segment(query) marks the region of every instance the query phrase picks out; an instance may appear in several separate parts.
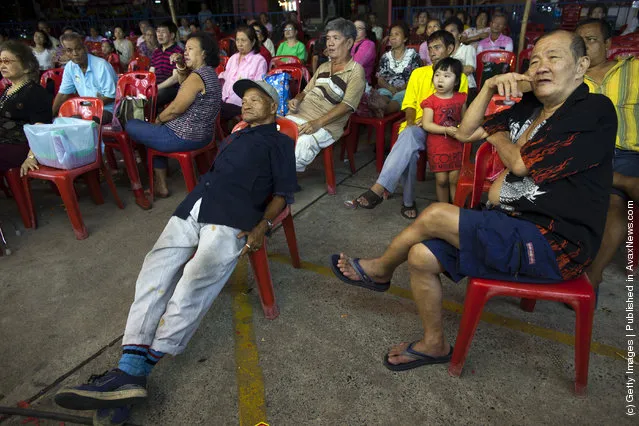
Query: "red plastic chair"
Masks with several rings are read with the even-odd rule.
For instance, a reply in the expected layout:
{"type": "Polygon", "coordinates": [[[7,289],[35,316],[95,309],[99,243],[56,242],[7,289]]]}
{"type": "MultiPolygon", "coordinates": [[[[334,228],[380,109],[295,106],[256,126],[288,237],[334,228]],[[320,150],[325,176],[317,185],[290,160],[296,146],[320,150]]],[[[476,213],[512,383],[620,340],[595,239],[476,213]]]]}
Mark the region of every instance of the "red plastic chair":
{"type": "MultiPolygon", "coordinates": [[[[103,164],[100,143],[99,141],[96,147],[97,154],[95,163],[69,170],[58,169],[42,165],[37,170],[29,171],[23,182],[32,224],[36,224],[35,213],[33,205],[29,179],[37,178],[54,182],[61,195],[75,234],[78,241],[88,237],[88,231],[82,219],[74,186],[74,180],[82,174],[89,187],[93,201],[97,204],[103,204],[104,200],[100,189],[99,174],[100,169],[107,181],[118,207],[122,209],[124,208],[112,179],[110,170],[103,164]]],[[[63,117],[78,116],[86,120],[92,120],[96,117],[100,122],[103,112],[103,104],[101,100],[94,98],[77,97],[64,102],[59,111],[59,116],[63,117]]],[[[102,126],[98,126],[98,140],[101,141],[102,126]]]]}
{"type": "MultiPolygon", "coordinates": [[[[257,282],[264,314],[267,319],[275,319],[279,314],[279,309],[275,299],[272,278],[268,261],[267,246],[267,242],[265,237],[262,247],[258,251],[250,253],[249,257],[257,282]]],[[[289,205],[288,204],[273,222],[274,226],[281,223],[284,230],[291,257],[293,268],[299,268],[302,266],[297,245],[294,224],[289,205]]],[[[298,134],[297,125],[293,122],[285,118],[278,117],[277,122],[280,132],[285,134],[296,141],[298,134]]],[[[248,124],[245,122],[240,122],[233,128],[233,132],[245,128],[248,124]]]]}
{"type": "Polygon", "coordinates": [[[277,68],[282,65],[299,64],[302,68],[304,65],[302,62],[297,56],[287,55],[281,55],[279,56],[274,56],[271,60],[269,65],[269,69],[277,68]]]}
{"type": "Polygon", "coordinates": [[[580,19],[581,12],[582,6],[578,4],[569,4],[562,6],[562,11],[560,29],[570,31],[574,31],[580,19]]]}
{"type": "Polygon", "coordinates": [[[51,80],[54,85],[54,91],[53,96],[57,95],[60,85],[61,85],[64,68],[57,68],[55,69],[50,69],[44,72],[41,76],[40,80],[40,84],[43,88],[47,88],[48,81],[51,80]]]}
{"type": "Polygon", "coordinates": [[[314,47],[318,40],[318,38],[313,38],[308,41],[306,45],[307,57],[307,66],[312,66],[312,60],[314,49],[314,47]]]}
{"type": "Polygon", "coordinates": [[[271,75],[276,74],[281,72],[285,72],[290,75],[291,78],[289,82],[290,98],[291,99],[298,95],[300,93],[303,76],[303,69],[297,66],[293,66],[281,65],[280,67],[274,68],[268,71],[267,75],[271,75]]]}
{"type": "Polygon", "coordinates": [[[517,69],[519,73],[523,73],[527,71],[529,64],[530,59],[533,48],[528,48],[521,51],[518,58],[518,67],[517,69]]]}
{"type": "Polygon", "coordinates": [[[220,39],[218,43],[219,48],[225,51],[229,57],[233,55],[236,51],[235,39],[232,37],[227,37],[220,39]]]}
{"type": "MultiPolygon", "coordinates": [[[[351,115],[351,131],[345,148],[352,151],[353,153],[357,151],[357,146],[359,139],[359,125],[369,126],[369,129],[374,129],[376,137],[376,168],[378,173],[381,172],[384,161],[385,135],[385,130],[388,125],[404,119],[404,113],[400,111],[384,116],[383,118],[373,117],[364,117],[360,116],[355,113],[351,115]]],[[[351,162],[350,166],[353,173],[355,172],[355,165],[351,162]]]]}
{"type": "Polygon", "coordinates": [[[479,87],[480,89],[483,78],[484,64],[487,63],[496,63],[494,64],[508,63],[510,71],[514,70],[516,62],[516,55],[512,52],[501,50],[487,50],[489,51],[484,51],[477,55],[477,65],[476,76],[478,89],[479,87]]]}
{"type": "MultiPolygon", "coordinates": [[[[204,147],[196,150],[177,152],[163,152],[147,147],[147,167],[149,171],[149,177],[151,200],[154,196],[153,161],[153,157],[162,156],[175,159],[180,165],[185,181],[187,191],[191,192],[197,184],[197,178],[194,171],[193,162],[197,165],[198,171],[200,175],[205,174],[210,168],[217,154],[217,144],[216,137],[217,131],[215,131],[211,142],[204,147]]],[[[218,113],[216,120],[216,129],[218,128],[220,118],[218,113]]]]}
{"type": "MultiPolygon", "coordinates": [[[[461,208],[465,207],[469,197],[472,193],[475,184],[474,182],[476,165],[471,162],[472,143],[463,143],[462,166],[459,176],[455,194],[455,198],[453,204],[461,208]]],[[[505,96],[494,95],[486,109],[485,115],[488,116],[507,109],[513,106],[504,104],[505,96]]],[[[498,156],[494,156],[490,165],[492,171],[491,176],[504,168],[498,156]]],[[[482,185],[482,192],[489,192],[492,181],[485,179],[482,185]]],[[[517,102],[521,98],[511,98],[517,102]]]]}
{"type": "Polygon", "coordinates": [[[543,33],[545,32],[544,25],[543,23],[529,23],[531,22],[527,23],[526,32],[529,33],[543,33]]]}
{"type": "Polygon", "coordinates": [[[27,198],[20,175],[20,167],[7,170],[6,172],[0,172],[0,183],[6,195],[14,198],[17,204],[19,212],[25,228],[35,228],[36,225],[30,213],[27,198]],[[8,190],[4,185],[4,179],[6,179],[8,186],[8,190]]]}
{"type": "Polygon", "coordinates": [[[143,56],[139,56],[131,61],[128,66],[128,73],[134,72],[138,72],[140,71],[145,72],[149,70],[150,66],[150,58],[143,56]]]}
{"type": "MultiPolygon", "coordinates": [[[[532,312],[537,299],[551,300],[566,303],[572,306],[576,314],[575,341],[575,394],[582,395],[586,394],[592,325],[596,300],[592,286],[585,274],[573,280],[561,282],[554,284],[533,284],[476,278],[470,278],[468,283],[463,312],[455,344],[452,358],[448,371],[451,376],[460,376],[476,329],[480,319],[485,302],[492,297],[499,296],[509,296],[522,298],[519,307],[528,312],[532,312]]],[[[486,177],[490,158],[496,155],[489,144],[485,143],[480,147],[476,158],[475,183],[471,204],[472,208],[478,205],[483,191],[481,186],[486,177]]]]}
{"type": "Polygon", "coordinates": [[[624,47],[619,47],[611,48],[608,52],[608,60],[615,60],[620,57],[633,56],[639,58],[639,46],[634,48],[624,47]]]}
{"type": "MultiPolygon", "coordinates": [[[[117,163],[114,160],[112,149],[116,149],[121,152],[137,205],[144,209],[148,209],[152,206],[150,200],[145,196],[133,151],[134,143],[129,137],[126,131],[114,131],[107,125],[103,130],[103,137],[106,148],[107,157],[110,161],[111,167],[117,167],[117,163]]],[[[116,92],[116,105],[120,102],[123,97],[143,95],[149,100],[145,110],[145,120],[152,123],[155,122],[157,93],[156,78],[154,73],[146,72],[129,72],[121,77],[118,81],[116,92]]],[[[150,179],[152,180],[152,175],[149,170],[150,179]]]]}

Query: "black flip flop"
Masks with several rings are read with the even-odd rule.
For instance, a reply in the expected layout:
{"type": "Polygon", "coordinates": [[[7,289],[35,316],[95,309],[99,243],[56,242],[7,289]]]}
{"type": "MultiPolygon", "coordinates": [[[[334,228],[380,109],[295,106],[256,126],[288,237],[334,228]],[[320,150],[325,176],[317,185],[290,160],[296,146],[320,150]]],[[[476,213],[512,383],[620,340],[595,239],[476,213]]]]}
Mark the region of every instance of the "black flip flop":
{"type": "Polygon", "coordinates": [[[342,274],[337,264],[340,257],[339,253],[331,256],[331,268],[336,277],[342,281],[350,285],[361,287],[371,290],[380,292],[384,292],[388,290],[390,286],[390,282],[382,283],[378,283],[374,281],[363,271],[358,258],[351,259],[348,261],[362,279],[358,281],[352,280],[342,274]]]}
{"type": "Polygon", "coordinates": [[[400,355],[411,357],[416,359],[407,363],[397,364],[393,364],[389,362],[389,354],[385,355],[383,363],[386,368],[393,371],[404,371],[416,368],[421,366],[428,365],[446,363],[451,360],[454,349],[452,345],[449,352],[447,355],[438,357],[433,357],[417,351],[413,349],[414,344],[419,341],[414,341],[408,345],[408,346],[400,355]]]}
{"type": "Polygon", "coordinates": [[[402,203],[402,207],[400,211],[401,215],[405,218],[411,220],[415,220],[419,214],[416,203],[414,202],[412,206],[407,206],[402,203]],[[406,214],[406,212],[412,210],[414,210],[416,213],[415,217],[411,217],[406,214]]]}

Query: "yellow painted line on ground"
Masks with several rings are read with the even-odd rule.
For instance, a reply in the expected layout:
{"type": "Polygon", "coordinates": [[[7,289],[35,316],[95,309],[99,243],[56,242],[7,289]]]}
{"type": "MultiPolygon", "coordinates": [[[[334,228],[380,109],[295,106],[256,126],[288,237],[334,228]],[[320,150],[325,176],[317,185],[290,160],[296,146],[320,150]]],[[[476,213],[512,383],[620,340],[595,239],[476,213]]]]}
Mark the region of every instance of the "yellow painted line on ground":
{"type": "MultiPolygon", "coordinates": [[[[481,321],[491,324],[500,326],[571,346],[575,345],[575,339],[574,335],[569,334],[535,325],[527,322],[488,312],[482,312],[481,321]]],[[[596,354],[601,355],[615,359],[624,360],[622,355],[625,351],[619,348],[595,342],[591,342],[591,352],[596,354]]],[[[302,261],[302,269],[311,271],[325,276],[334,277],[334,275],[330,268],[324,266],[302,261]]],[[[391,286],[387,293],[404,298],[412,300],[412,295],[410,290],[394,286],[391,286]]],[[[444,309],[461,315],[463,309],[463,305],[449,300],[444,300],[443,305],[444,309]]],[[[291,264],[290,258],[280,254],[269,254],[269,258],[275,261],[282,263],[291,264]]]]}
{"type": "Polygon", "coordinates": [[[246,257],[242,257],[239,262],[231,278],[231,287],[233,299],[232,303],[235,334],[235,349],[236,373],[238,389],[239,421],[240,426],[253,426],[261,422],[266,422],[266,411],[264,385],[262,371],[259,365],[259,359],[253,326],[253,313],[251,304],[249,300],[247,273],[248,269],[246,257]]]}

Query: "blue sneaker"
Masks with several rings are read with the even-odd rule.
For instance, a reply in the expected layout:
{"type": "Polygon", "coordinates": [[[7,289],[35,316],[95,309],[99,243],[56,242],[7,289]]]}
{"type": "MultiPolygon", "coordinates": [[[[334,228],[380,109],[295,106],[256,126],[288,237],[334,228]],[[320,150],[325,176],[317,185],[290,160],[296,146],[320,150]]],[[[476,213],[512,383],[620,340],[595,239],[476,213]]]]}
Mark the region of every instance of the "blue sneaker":
{"type": "Polygon", "coordinates": [[[130,406],[122,406],[124,407],[110,408],[105,408],[96,410],[94,414],[93,421],[93,426],[105,426],[122,425],[129,419],[130,415],[130,406]]]}
{"type": "Polygon", "coordinates": [[[55,396],[55,402],[63,408],[78,410],[95,410],[103,408],[115,408],[138,403],[147,397],[146,382],[146,376],[132,376],[118,369],[114,369],[99,375],[92,375],[89,379],[88,383],[70,388],[64,388],[57,392],[55,396]]]}

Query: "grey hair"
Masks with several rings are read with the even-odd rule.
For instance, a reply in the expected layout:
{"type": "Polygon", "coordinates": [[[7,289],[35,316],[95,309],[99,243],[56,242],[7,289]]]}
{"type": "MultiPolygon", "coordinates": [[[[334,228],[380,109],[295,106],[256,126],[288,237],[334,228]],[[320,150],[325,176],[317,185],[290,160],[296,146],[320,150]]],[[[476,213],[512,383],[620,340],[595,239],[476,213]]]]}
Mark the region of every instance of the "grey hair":
{"type": "Polygon", "coordinates": [[[62,43],[66,41],[72,41],[76,40],[81,41],[79,42],[83,44],[84,40],[82,36],[76,32],[71,32],[73,33],[63,34],[60,38],[60,43],[62,43]]]}
{"type": "Polygon", "coordinates": [[[343,18],[338,18],[327,23],[325,28],[325,32],[334,31],[340,32],[345,38],[355,40],[357,36],[357,31],[354,23],[350,21],[343,18]]]}

